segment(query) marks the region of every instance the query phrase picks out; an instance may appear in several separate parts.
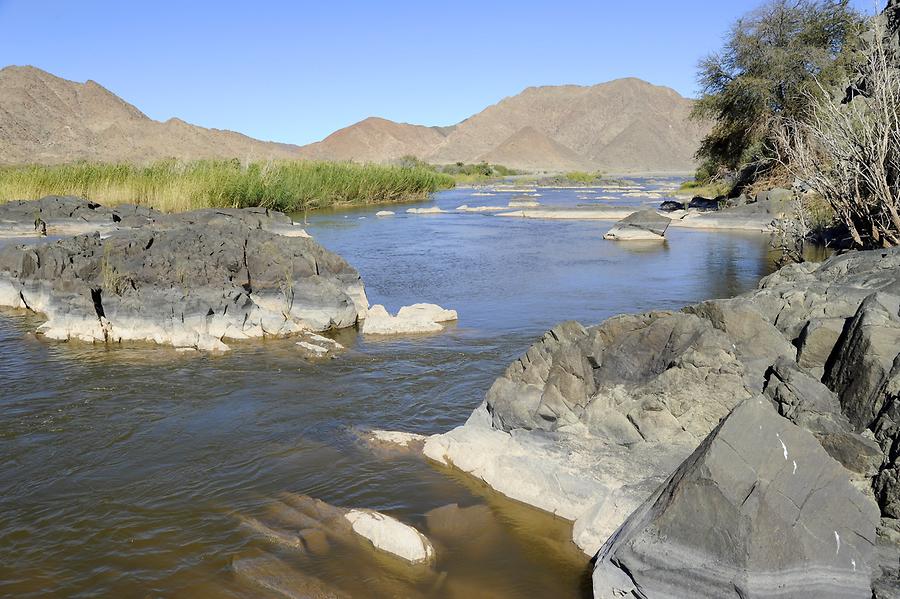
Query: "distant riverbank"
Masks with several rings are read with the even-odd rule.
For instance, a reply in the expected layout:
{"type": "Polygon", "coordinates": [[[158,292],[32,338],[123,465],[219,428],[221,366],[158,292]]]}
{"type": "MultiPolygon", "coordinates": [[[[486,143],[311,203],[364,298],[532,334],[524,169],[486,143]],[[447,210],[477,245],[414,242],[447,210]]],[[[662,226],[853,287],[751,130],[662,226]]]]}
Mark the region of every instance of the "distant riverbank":
{"type": "Polygon", "coordinates": [[[34,199],[49,195],[76,195],[107,205],[136,204],[167,212],[178,212],[210,207],[261,207],[294,212],[326,207],[414,201],[423,199],[433,192],[454,187],[453,177],[424,168],[315,161],[278,161],[243,164],[236,160],[182,162],[168,159],[144,167],[129,164],[83,163],[60,165],[32,165],[0,167],[0,202],[23,199],[34,199]]]}

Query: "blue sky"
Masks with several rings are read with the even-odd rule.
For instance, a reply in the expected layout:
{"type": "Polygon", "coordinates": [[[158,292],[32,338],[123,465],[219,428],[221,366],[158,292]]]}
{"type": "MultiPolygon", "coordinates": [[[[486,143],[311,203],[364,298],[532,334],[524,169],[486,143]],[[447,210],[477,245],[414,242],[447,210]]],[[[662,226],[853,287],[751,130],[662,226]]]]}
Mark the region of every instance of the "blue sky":
{"type": "MultiPolygon", "coordinates": [[[[302,144],[320,139],[332,131],[372,115],[427,125],[451,125],[530,85],[591,84],[632,75],[694,96],[697,59],[718,47],[731,22],[758,4],[758,0],[664,0],[520,2],[421,1],[415,2],[286,2],[93,1],[0,0],[0,66],[28,63],[74,81],[95,80],[158,120],[176,116],[203,126],[233,129],[260,138],[302,144]]],[[[858,7],[872,11],[873,0],[853,0],[858,7]]]]}

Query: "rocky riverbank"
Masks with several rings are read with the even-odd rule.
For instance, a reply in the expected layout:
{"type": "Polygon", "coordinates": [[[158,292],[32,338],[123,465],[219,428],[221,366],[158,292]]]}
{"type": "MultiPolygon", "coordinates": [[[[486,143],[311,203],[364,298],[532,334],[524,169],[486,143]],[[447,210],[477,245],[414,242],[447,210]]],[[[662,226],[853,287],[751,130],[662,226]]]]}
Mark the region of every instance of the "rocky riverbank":
{"type": "MultiPolygon", "coordinates": [[[[169,215],[138,206],[118,206],[115,210],[75,197],[53,197],[0,205],[0,229],[9,238],[47,237],[45,241],[20,245],[9,243],[0,249],[0,306],[25,309],[45,315],[48,319],[37,331],[47,339],[95,342],[149,341],[182,349],[225,351],[228,341],[305,334],[297,349],[311,358],[331,357],[343,347],[315,332],[352,327],[365,321],[370,308],[359,273],[339,256],[323,248],[285,214],[264,209],[209,209],[169,215]]],[[[429,303],[403,307],[392,317],[383,306],[372,306],[372,319],[362,331],[375,335],[404,335],[441,332],[445,322],[456,320],[456,312],[429,303]]]]}
{"type": "Polygon", "coordinates": [[[428,439],[423,452],[433,460],[468,472],[504,494],[574,521],[573,539],[586,553],[597,556],[594,583],[595,597],[726,596],[743,597],[871,597],[897,594],[900,533],[900,250],[843,254],[822,263],[789,266],[763,280],[756,291],[733,299],[708,301],[679,311],[619,316],[591,328],[570,321],[551,330],[493,384],[484,401],[464,426],[428,439]]]}

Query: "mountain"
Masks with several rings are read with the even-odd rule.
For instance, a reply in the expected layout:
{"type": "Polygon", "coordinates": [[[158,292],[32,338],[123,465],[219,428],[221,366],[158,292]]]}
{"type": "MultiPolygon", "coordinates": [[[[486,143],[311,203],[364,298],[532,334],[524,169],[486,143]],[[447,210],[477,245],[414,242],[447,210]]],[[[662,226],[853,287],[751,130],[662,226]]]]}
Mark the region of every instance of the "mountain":
{"type": "Polygon", "coordinates": [[[486,161],[527,170],[601,169],[610,172],[639,171],[689,171],[695,167],[693,155],[706,129],[688,118],[694,102],[669,89],[636,79],[622,79],[591,86],[558,86],[534,87],[501,101],[452,127],[427,127],[372,117],[340,130],[318,142],[301,147],[257,140],[235,132],[199,127],[174,118],[160,123],[93,81],[82,83],[65,80],[36,68],[12,66],[0,69],[0,163],[54,163],[84,160],[146,162],[162,158],[314,159],[390,162],[408,154],[433,163],[474,162],[486,161]]]}
{"type": "Polygon", "coordinates": [[[589,162],[572,150],[530,126],[517,131],[497,146],[479,157],[478,161],[483,161],[495,164],[501,164],[512,168],[530,170],[538,169],[557,170],[568,170],[582,168],[590,168],[589,162]]]}
{"type": "Polygon", "coordinates": [[[301,152],[304,157],[312,159],[349,160],[364,162],[385,162],[395,160],[406,155],[425,156],[444,141],[448,132],[446,128],[428,127],[395,122],[377,117],[370,117],[354,125],[338,130],[321,141],[303,147],[301,152]]]}
{"type": "Polygon", "coordinates": [[[164,122],[155,121],[95,82],[78,83],[60,78],[36,68],[12,66],[0,69],[0,163],[56,163],[80,160],[143,162],[169,157],[185,159],[208,158],[237,158],[249,160],[276,158],[296,158],[300,154],[298,146],[261,141],[230,131],[202,128],[174,118],[164,122]]]}
{"type": "Polygon", "coordinates": [[[689,119],[694,101],[680,96],[676,91],[631,77],[591,86],[557,86],[533,87],[491,106],[444,132],[414,125],[401,125],[377,118],[380,135],[373,135],[371,119],[350,126],[316,144],[316,157],[333,159],[386,160],[405,153],[434,163],[475,162],[483,160],[517,168],[555,170],[594,168],[610,171],[690,171],[696,167],[694,156],[707,127],[689,119]],[[401,136],[388,134],[389,124],[404,128],[408,136],[415,129],[417,144],[397,144],[401,136]]]}

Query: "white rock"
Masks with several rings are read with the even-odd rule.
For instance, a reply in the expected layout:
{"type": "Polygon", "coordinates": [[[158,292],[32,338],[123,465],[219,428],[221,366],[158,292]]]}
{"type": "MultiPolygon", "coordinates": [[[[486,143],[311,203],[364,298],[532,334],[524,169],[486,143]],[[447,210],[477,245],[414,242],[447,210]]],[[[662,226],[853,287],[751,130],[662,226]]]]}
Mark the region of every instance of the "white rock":
{"type": "Polygon", "coordinates": [[[383,217],[394,216],[395,212],[391,211],[384,210],[376,212],[375,216],[379,217],[383,217]]]}
{"type": "Polygon", "coordinates": [[[316,357],[323,357],[327,355],[329,350],[327,348],[303,341],[301,341],[296,343],[296,345],[306,350],[316,357]]]}
{"type": "Polygon", "coordinates": [[[395,445],[406,448],[412,443],[422,442],[426,440],[426,436],[419,434],[399,431],[377,430],[370,431],[370,439],[375,442],[395,445]]]}
{"type": "Polygon", "coordinates": [[[532,200],[512,200],[508,202],[508,208],[533,208],[538,207],[541,205],[538,201],[532,200]]]}
{"type": "Polygon", "coordinates": [[[638,211],[638,208],[619,208],[600,206],[596,208],[588,209],[561,209],[549,208],[525,209],[499,213],[494,216],[558,220],[613,220],[617,221],[625,218],[638,211]]]}
{"type": "Polygon", "coordinates": [[[370,510],[351,510],[344,517],[350,522],[354,532],[367,539],[377,548],[414,564],[429,562],[434,558],[434,548],[428,539],[416,529],[382,513],[370,510]]]}
{"type": "Polygon", "coordinates": [[[426,208],[413,208],[407,209],[407,213],[414,214],[430,214],[447,213],[444,210],[436,206],[432,207],[426,208]]]}
{"type": "Polygon", "coordinates": [[[507,207],[493,206],[477,206],[471,207],[467,205],[462,205],[456,208],[457,211],[478,213],[479,212],[491,212],[502,211],[507,209],[507,207]]]}
{"type": "Polygon", "coordinates": [[[362,325],[362,332],[366,335],[393,335],[438,332],[444,329],[440,323],[457,320],[457,313],[453,310],[447,310],[433,304],[414,304],[400,309],[396,316],[392,316],[383,305],[376,305],[369,308],[366,318],[362,325]]]}
{"type": "Polygon", "coordinates": [[[336,350],[344,349],[344,346],[338,342],[330,338],[317,334],[313,332],[308,332],[304,334],[306,338],[315,343],[321,345],[329,346],[336,350]]]}
{"type": "Polygon", "coordinates": [[[631,227],[618,227],[613,228],[604,235],[604,239],[618,241],[665,241],[665,237],[648,230],[631,227]]]}

